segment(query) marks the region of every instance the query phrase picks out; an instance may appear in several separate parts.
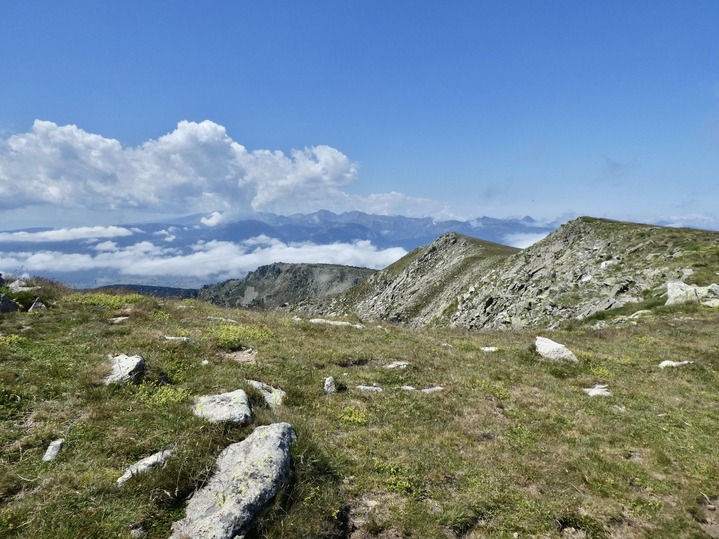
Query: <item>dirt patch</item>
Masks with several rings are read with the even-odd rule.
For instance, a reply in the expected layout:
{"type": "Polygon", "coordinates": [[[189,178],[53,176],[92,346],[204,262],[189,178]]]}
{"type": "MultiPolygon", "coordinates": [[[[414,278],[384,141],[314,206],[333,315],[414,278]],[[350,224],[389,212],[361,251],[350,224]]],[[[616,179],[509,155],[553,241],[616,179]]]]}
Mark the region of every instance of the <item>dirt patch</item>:
{"type": "Polygon", "coordinates": [[[254,363],[257,358],[257,351],[251,348],[250,349],[232,352],[223,354],[223,358],[242,363],[254,363]]]}
{"type": "Polygon", "coordinates": [[[348,527],[349,532],[348,539],[400,539],[403,537],[400,533],[393,529],[384,525],[390,515],[386,515],[386,509],[394,495],[384,494],[364,493],[362,497],[355,500],[350,509],[348,527]]]}
{"type": "Polygon", "coordinates": [[[719,538],[719,508],[719,498],[713,499],[705,499],[703,504],[701,505],[700,510],[701,519],[699,524],[703,531],[710,537],[715,538],[719,538]]]}

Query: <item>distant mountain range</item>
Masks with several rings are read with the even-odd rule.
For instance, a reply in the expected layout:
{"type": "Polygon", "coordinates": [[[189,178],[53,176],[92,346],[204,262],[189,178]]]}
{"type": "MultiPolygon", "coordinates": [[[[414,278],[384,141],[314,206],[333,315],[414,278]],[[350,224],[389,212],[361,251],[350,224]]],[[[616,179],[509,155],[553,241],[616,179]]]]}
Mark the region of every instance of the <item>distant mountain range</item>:
{"type": "MultiPolygon", "coordinates": [[[[290,215],[258,214],[252,218],[208,226],[202,223],[202,216],[198,215],[176,220],[170,223],[142,223],[112,227],[97,227],[96,236],[92,229],[82,234],[70,232],[79,230],[38,228],[0,232],[0,273],[28,273],[58,280],[81,289],[119,283],[140,285],[197,288],[227,279],[198,276],[190,272],[186,275],[176,273],[163,275],[161,258],[150,274],[143,267],[142,261],[160,251],[167,257],[188,257],[197,252],[199,246],[220,242],[235,244],[242,242],[245,252],[253,252],[253,239],[274,240],[290,245],[323,245],[368,242],[377,249],[400,248],[409,251],[432,242],[441,235],[454,232],[492,242],[510,245],[533,238],[537,239],[557,228],[559,223],[540,223],[529,217],[518,219],[502,219],[482,217],[467,221],[375,215],[357,211],[339,214],[323,210],[314,213],[290,215]],[[31,260],[36,263],[43,256],[42,270],[24,266],[23,261],[31,260]],[[116,259],[126,256],[125,266],[120,269],[116,259]],[[136,270],[126,268],[135,258],[138,263],[136,270]],[[103,266],[102,261],[112,256],[114,261],[103,266]]],[[[240,278],[260,265],[288,260],[265,260],[252,267],[237,269],[231,277],[240,278]]],[[[322,263],[331,261],[313,259],[306,262],[322,263]]],[[[198,258],[197,264],[211,263],[198,258]]]]}

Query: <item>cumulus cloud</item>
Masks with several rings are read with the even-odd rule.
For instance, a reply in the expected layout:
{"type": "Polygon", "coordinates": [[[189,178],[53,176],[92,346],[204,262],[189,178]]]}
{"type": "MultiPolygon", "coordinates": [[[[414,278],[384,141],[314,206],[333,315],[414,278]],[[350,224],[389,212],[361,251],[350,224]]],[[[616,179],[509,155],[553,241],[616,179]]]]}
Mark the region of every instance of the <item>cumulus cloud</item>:
{"type": "Polygon", "coordinates": [[[0,232],[0,241],[5,242],[52,242],[120,237],[133,235],[133,232],[124,227],[112,226],[103,227],[99,226],[89,227],[63,228],[52,230],[33,232],[28,231],[8,232],[0,232]]]}
{"type": "Polygon", "coordinates": [[[166,213],[208,212],[227,210],[235,213],[280,210],[299,198],[307,202],[343,197],[340,188],[356,180],[358,166],[339,150],[323,145],[294,150],[287,155],[280,151],[260,150],[250,151],[229,137],[224,127],[213,122],[179,122],[175,130],[155,140],[150,140],[137,147],[124,148],[119,141],[87,132],[74,125],[61,126],[52,122],[36,120],[30,132],[17,134],[0,141],[0,211],[34,205],[47,205],[64,208],[161,210],[166,213]]]}
{"type": "Polygon", "coordinates": [[[199,281],[210,282],[240,277],[259,266],[279,261],[298,263],[318,262],[376,268],[383,268],[408,253],[400,247],[379,249],[367,241],[321,245],[308,242],[302,243],[286,243],[263,235],[241,242],[213,241],[196,243],[187,251],[159,246],[145,240],[123,248],[110,240],[94,245],[94,253],[64,253],[52,251],[28,252],[0,252],[0,266],[8,272],[20,267],[30,274],[43,274],[49,272],[76,272],[94,270],[112,271],[124,276],[135,276],[194,279],[199,281]]]}
{"type": "Polygon", "coordinates": [[[508,234],[504,236],[504,240],[508,246],[509,245],[513,247],[522,248],[522,249],[530,246],[545,238],[550,232],[540,232],[538,233],[518,233],[508,234]]]}

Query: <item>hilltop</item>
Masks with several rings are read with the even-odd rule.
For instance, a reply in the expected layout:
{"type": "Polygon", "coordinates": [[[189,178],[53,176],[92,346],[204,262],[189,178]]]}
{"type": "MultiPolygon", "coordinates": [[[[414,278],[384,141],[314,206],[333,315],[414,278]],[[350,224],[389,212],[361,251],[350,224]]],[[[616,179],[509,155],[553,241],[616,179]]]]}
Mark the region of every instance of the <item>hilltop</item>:
{"type": "Polygon", "coordinates": [[[477,240],[453,233],[443,236],[431,244],[417,249],[361,284],[336,297],[306,305],[301,309],[316,313],[355,315],[361,318],[402,322],[412,326],[445,325],[474,329],[485,328],[551,327],[570,321],[602,316],[607,313],[631,312],[665,303],[668,282],[706,286],[719,280],[719,232],[654,226],[583,217],[563,225],[536,244],[521,250],[477,240]]]}

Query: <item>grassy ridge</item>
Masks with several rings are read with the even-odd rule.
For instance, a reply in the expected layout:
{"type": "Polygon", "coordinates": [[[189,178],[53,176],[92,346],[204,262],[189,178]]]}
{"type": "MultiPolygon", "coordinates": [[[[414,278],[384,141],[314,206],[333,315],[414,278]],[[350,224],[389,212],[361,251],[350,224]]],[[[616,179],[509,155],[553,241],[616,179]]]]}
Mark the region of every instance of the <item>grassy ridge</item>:
{"type": "Polygon", "coordinates": [[[580,359],[579,364],[561,365],[541,361],[531,348],[536,331],[471,332],[437,328],[414,331],[394,326],[355,328],[311,324],[280,313],[224,309],[197,301],[158,300],[141,296],[55,294],[49,310],[40,314],[15,313],[0,316],[0,537],[129,537],[131,528],[142,525],[148,537],[168,537],[171,522],[184,516],[184,500],[209,476],[216,455],[228,444],[243,439],[254,426],[211,425],[190,414],[192,396],[246,388],[253,403],[257,424],[290,421],[299,436],[293,451],[293,482],[259,523],[254,537],[512,537],[561,537],[572,532],[585,537],[702,537],[707,502],[719,496],[719,447],[716,442],[719,383],[719,311],[697,307],[675,308],[654,307],[652,316],[599,331],[578,324],[570,331],[540,333],[568,345],[580,359]],[[105,387],[100,381],[107,371],[107,354],[142,354],[149,368],[143,384],[105,387]],[[119,490],[113,482],[135,461],[165,447],[176,451],[164,469],[134,478],[119,490]],[[286,404],[271,411],[243,380],[258,379],[287,391],[286,404]],[[226,358],[227,352],[250,347],[259,351],[255,363],[238,363],[226,358]],[[61,437],[67,440],[55,462],[40,461],[49,441],[61,437]],[[330,374],[348,389],[330,397],[322,394],[322,381],[330,374]],[[588,397],[581,389],[607,383],[613,398],[588,397]],[[694,364],[674,369],[658,369],[661,360],[692,360],[694,364]],[[401,390],[404,385],[445,388],[432,394],[401,390]],[[361,384],[382,386],[383,393],[362,393],[354,388],[361,384]],[[386,369],[385,365],[398,360],[410,362],[406,369],[386,369]],[[191,337],[192,343],[165,340],[166,335],[191,337]],[[116,316],[129,316],[123,323],[110,322],[116,316]],[[485,346],[499,346],[498,352],[483,352],[485,346]]]}

